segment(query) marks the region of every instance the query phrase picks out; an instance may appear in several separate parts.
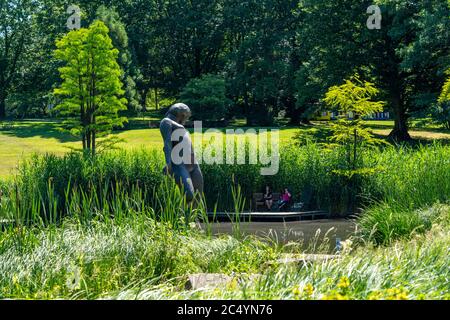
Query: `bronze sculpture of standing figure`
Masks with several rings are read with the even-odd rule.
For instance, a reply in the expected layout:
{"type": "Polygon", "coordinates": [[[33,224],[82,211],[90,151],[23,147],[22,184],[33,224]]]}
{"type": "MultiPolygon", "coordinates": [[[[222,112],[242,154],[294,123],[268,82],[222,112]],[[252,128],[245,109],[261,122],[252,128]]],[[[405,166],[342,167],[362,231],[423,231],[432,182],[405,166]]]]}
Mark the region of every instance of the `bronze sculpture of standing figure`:
{"type": "Polygon", "coordinates": [[[165,173],[173,176],[179,186],[182,186],[186,196],[187,201],[192,201],[196,193],[203,194],[203,176],[198,161],[196,160],[194,151],[189,133],[184,126],[186,122],[191,116],[190,108],[186,105],[178,102],[169,109],[165,117],[161,122],[160,127],[160,131],[164,141],[164,152],[166,165],[164,169],[165,173]],[[173,151],[180,143],[182,144],[179,153],[173,151]]]}

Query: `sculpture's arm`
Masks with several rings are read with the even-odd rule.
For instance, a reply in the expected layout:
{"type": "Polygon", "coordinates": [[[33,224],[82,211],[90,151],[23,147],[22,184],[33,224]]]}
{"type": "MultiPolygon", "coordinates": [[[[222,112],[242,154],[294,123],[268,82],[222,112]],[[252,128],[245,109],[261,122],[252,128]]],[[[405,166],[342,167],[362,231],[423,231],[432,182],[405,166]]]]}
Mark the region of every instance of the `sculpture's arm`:
{"type": "Polygon", "coordinates": [[[163,150],[164,150],[166,164],[169,169],[171,166],[172,140],[171,141],[172,134],[172,126],[170,122],[164,119],[161,123],[160,127],[160,131],[164,142],[164,146],[163,150]]]}

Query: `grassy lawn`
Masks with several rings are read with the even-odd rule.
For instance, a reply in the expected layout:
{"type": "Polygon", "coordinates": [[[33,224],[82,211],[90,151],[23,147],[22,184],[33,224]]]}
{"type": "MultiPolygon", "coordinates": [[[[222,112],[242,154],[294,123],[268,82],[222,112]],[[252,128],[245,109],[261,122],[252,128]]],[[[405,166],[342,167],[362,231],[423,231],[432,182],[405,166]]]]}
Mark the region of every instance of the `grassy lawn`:
{"type": "MultiPolygon", "coordinates": [[[[0,125],[0,177],[9,176],[20,161],[34,153],[51,153],[62,154],[69,151],[72,148],[77,148],[81,145],[79,140],[59,130],[61,126],[58,121],[46,120],[25,120],[14,122],[13,128],[2,128],[0,125]]],[[[132,122],[130,129],[118,131],[118,136],[126,141],[120,146],[127,149],[140,147],[155,148],[162,148],[162,142],[158,128],[147,128],[148,120],[156,123],[157,119],[153,118],[140,119],[136,118],[132,122]]],[[[435,139],[444,140],[450,140],[450,133],[434,128],[415,128],[411,130],[411,136],[416,139],[425,140],[431,140],[435,139]]],[[[375,135],[387,136],[393,126],[393,121],[370,121],[369,124],[374,130],[375,135]]],[[[300,128],[289,127],[285,127],[281,129],[280,137],[282,144],[288,143],[296,134],[300,128]]]]}

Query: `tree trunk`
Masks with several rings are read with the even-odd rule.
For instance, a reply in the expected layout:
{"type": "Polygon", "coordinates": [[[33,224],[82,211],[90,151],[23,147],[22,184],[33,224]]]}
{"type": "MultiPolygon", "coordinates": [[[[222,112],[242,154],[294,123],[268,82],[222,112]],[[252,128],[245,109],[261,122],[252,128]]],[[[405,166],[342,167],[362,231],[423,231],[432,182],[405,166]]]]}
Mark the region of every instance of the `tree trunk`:
{"type": "Polygon", "coordinates": [[[246,124],[247,126],[251,126],[251,121],[249,113],[249,101],[248,94],[246,91],[244,94],[244,105],[243,112],[246,119],[246,124]]]}
{"type": "Polygon", "coordinates": [[[408,132],[408,128],[407,121],[406,117],[400,114],[395,120],[395,123],[393,131],[389,134],[389,138],[390,138],[395,141],[401,142],[404,141],[408,141],[412,139],[409,133],[408,132]]]}
{"type": "Polygon", "coordinates": [[[201,74],[201,51],[199,48],[195,48],[194,51],[194,64],[195,62],[193,73],[194,78],[196,78],[200,76],[201,74]]]}
{"type": "Polygon", "coordinates": [[[299,117],[298,113],[294,113],[290,114],[290,117],[289,124],[295,126],[299,125],[300,121],[300,117],[299,117]]]}
{"type": "Polygon", "coordinates": [[[295,83],[296,73],[299,69],[301,65],[301,59],[298,53],[298,46],[295,35],[290,38],[290,42],[293,50],[292,51],[289,59],[290,65],[288,75],[289,80],[287,86],[288,86],[286,102],[287,114],[290,119],[290,124],[296,126],[300,124],[300,123],[309,122],[304,115],[304,108],[302,105],[301,107],[297,106],[296,92],[295,83]]]}
{"type": "Polygon", "coordinates": [[[292,95],[288,97],[287,97],[284,103],[286,107],[286,113],[290,120],[289,119],[289,124],[295,126],[299,125],[302,113],[302,111],[296,106],[296,102],[294,97],[292,95]]]}
{"type": "Polygon", "coordinates": [[[89,153],[91,150],[91,132],[92,131],[88,130],[86,136],[86,141],[87,147],[86,149],[89,153]]]}
{"type": "Polygon", "coordinates": [[[96,134],[94,130],[92,133],[92,142],[91,140],[92,146],[91,155],[94,156],[96,152],[96,134]]]}
{"type": "Polygon", "coordinates": [[[86,150],[87,148],[86,134],[84,132],[82,135],[82,140],[83,150],[86,150]]]}
{"type": "Polygon", "coordinates": [[[385,47],[386,53],[381,63],[381,70],[384,70],[383,74],[385,89],[389,94],[391,106],[394,116],[395,123],[394,128],[389,135],[389,139],[397,142],[401,142],[411,140],[411,138],[408,132],[408,124],[407,105],[405,104],[406,82],[406,76],[400,69],[401,60],[398,56],[396,50],[399,44],[392,39],[388,34],[385,34],[385,47]]]}
{"type": "Polygon", "coordinates": [[[142,90],[141,99],[142,111],[145,112],[147,111],[147,100],[148,90],[147,88],[142,90]]]}
{"type": "Polygon", "coordinates": [[[389,138],[394,141],[399,142],[410,141],[411,137],[408,132],[408,117],[406,113],[406,109],[403,102],[399,98],[395,98],[393,103],[394,121],[395,121],[394,128],[390,134],[389,133],[389,138]]]}
{"type": "Polygon", "coordinates": [[[159,101],[158,92],[158,88],[154,88],[155,96],[155,106],[156,110],[159,110],[159,101]]]}
{"type": "Polygon", "coordinates": [[[291,125],[298,126],[299,124],[310,125],[311,123],[309,119],[304,115],[304,109],[302,108],[293,108],[291,109],[287,109],[289,110],[288,115],[290,118],[289,124],[291,125]]]}
{"type": "Polygon", "coordinates": [[[0,94],[0,119],[2,119],[6,118],[6,94],[0,94]]]}

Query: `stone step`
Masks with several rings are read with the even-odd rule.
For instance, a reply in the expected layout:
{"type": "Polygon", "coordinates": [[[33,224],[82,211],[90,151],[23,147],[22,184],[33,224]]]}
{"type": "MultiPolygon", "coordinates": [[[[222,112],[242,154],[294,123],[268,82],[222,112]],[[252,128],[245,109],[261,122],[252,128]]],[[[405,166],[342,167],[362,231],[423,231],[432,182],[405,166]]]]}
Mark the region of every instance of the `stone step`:
{"type": "Polygon", "coordinates": [[[321,263],[326,262],[339,258],[339,256],[337,255],[321,254],[301,254],[299,255],[286,255],[282,258],[277,260],[274,262],[269,263],[269,265],[279,264],[284,265],[289,265],[293,264],[302,266],[315,263],[321,263]]]}
{"type": "Polygon", "coordinates": [[[222,286],[225,286],[233,280],[233,277],[223,274],[216,274],[200,273],[198,274],[194,274],[188,275],[188,280],[185,286],[187,290],[196,290],[201,289],[214,288],[222,286]]]}
{"type": "Polygon", "coordinates": [[[187,281],[185,288],[189,290],[208,289],[222,287],[227,285],[235,281],[239,283],[249,281],[253,282],[258,280],[261,276],[261,274],[241,274],[232,276],[223,274],[214,273],[201,273],[197,274],[193,274],[189,275],[187,281]]]}

